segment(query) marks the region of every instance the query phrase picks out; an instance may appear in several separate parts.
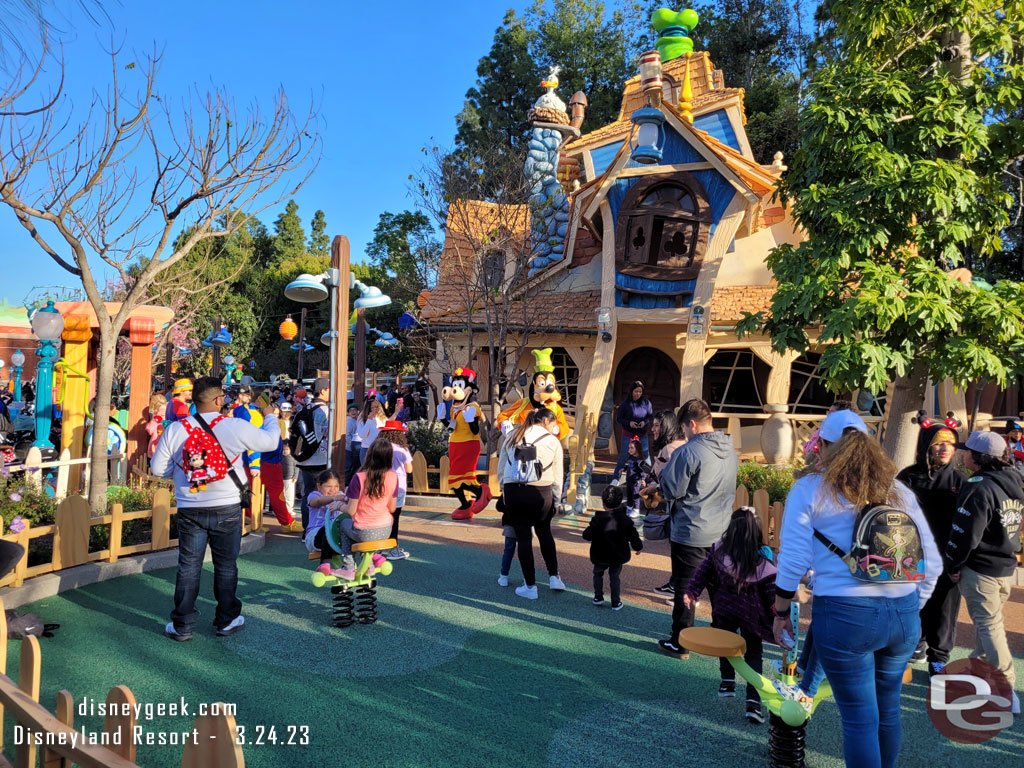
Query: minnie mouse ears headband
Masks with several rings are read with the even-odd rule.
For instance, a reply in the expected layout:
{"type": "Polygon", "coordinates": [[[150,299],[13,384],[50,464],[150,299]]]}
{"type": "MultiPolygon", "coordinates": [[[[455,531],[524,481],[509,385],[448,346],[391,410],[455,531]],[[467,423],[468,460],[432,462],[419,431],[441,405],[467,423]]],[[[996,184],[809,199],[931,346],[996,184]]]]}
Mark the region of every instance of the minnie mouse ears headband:
{"type": "MultiPolygon", "coordinates": [[[[925,410],[920,410],[915,417],[911,419],[912,423],[917,424],[924,430],[940,422],[931,418],[925,410]]],[[[956,430],[962,427],[962,422],[954,416],[954,412],[950,411],[946,413],[946,417],[942,424],[949,429],[956,430]]]]}

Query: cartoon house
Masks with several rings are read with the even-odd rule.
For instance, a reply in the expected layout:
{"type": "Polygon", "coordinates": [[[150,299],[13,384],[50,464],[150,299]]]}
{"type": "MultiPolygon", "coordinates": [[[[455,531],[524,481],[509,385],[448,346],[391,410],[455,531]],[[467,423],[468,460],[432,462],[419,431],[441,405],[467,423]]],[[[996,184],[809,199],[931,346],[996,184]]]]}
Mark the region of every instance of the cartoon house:
{"type": "MultiPolygon", "coordinates": [[[[526,348],[552,347],[569,416],[582,406],[597,419],[596,452],[615,446],[614,406],[625,398],[631,381],[642,380],[656,410],[677,407],[690,397],[704,397],[746,455],[786,461],[801,433],[813,429],[813,415],[822,416],[834,399],[817,380],[817,353],[777,355],[766,337],[736,337],[735,326],[745,313],[768,309],[776,285],[764,259],[775,246],[801,239],[790,216],[772,200],[774,185],[785,169],[780,153],[767,166],[755,160],[745,133],[744,89],[729,88],[706,52],[694,52],[687,34],[697,22],[695,12],[656,12],[659,52],[645,55],[640,75],[625,82],[618,120],[577,136],[586,98],[573,96],[571,119],[547,80],[547,90],[530,113],[532,126],[526,172],[533,184],[521,227],[530,230],[532,287],[553,286],[541,301],[527,301],[522,327],[529,335],[526,348]],[[801,430],[798,415],[811,417],[801,430]]],[[[448,329],[450,345],[467,347],[469,335],[458,330],[479,322],[462,299],[467,281],[486,278],[502,260],[501,253],[465,247],[472,234],[449,225],[438,286],[422,299],[424,322],[448,329]],[[468,252],[484,253],[470,269],[460,259],[468,252]]],[[[481,231],[487,231],[488,204],[464,202],[479,212],[481,231]]],[[[483,371],[488,366],[477,334],[474,366],[483,371]]],[[[521,366],[529,371],[529,354],[525,354],[521,366]]]]}

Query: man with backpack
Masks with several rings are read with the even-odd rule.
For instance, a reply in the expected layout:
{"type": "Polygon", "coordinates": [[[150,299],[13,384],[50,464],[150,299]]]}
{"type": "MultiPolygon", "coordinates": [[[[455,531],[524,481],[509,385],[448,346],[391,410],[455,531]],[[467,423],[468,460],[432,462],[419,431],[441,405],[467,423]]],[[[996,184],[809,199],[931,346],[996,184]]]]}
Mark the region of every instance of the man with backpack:
{"type": "MultiPolygon", "coordinates": [[[[214,624],[218,635],[227,636],[243,628],[245,622],[236,593],[238,575],[237,566],[242,527],[241,508],[251,504],[251,492],[246,483],[243,463],[245,451],[273,451],[280,441],[280,428],[276,418],[265,418],[261,429],[240,419],[226,417],[219,414],[225,399],[221,381],[215,377],[202,377],[194,383],[192,392],[197,414],[168,426],[160,440],[150,465],[152,473],[160,477],[173,478],[178,511],[177,524],[179,544],[178,569],[171,622],[165,626],[165,634],[177,641],[190,641],[199,612],[194,607],[200,588],[200,577],[207,543],[212,553],[217,606],[214,624]]],[[[269,406],[264,409],[264,416],[271,416],[274,410],[269,406]]]]}
{"type": "Polygon", "coordinates": [[[290,449],[298,467],[302,484],[301,510],[303,530],[308,529],[309,513],[307,497],[316,487],[316,476],[327,468],[327,457],[329,418],[330,380],[326,377],[316,378],[312,388],[313,396],[312,403],[294,416],[290,428],[291,435],[289,442],[290,449]]]}

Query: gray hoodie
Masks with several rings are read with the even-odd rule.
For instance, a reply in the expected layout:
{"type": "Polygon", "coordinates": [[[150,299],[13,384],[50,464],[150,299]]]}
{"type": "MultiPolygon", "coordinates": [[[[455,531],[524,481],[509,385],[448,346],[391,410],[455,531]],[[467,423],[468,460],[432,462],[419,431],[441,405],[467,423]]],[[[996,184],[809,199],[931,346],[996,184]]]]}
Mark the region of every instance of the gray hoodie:
{"type": "Polygon", "coordinates": [[[738,462],[731,436],[716,431],[698,434],[673,453],[659,477],[661,489],[668,503],[671,516],[670,540],[675,543],[696,547],[709,547],[720,539],[727,528],[735,500],[738,462]]]}

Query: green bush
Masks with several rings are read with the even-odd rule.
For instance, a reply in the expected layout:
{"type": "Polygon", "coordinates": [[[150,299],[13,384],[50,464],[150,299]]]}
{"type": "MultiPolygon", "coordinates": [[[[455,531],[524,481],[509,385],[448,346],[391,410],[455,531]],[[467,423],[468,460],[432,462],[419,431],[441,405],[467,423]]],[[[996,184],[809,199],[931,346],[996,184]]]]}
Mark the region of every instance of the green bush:
{"type": "Polygon", "coordinates": [[[752,495],[755,490],[764,489],[768,493],[770,502],[784,501],[790,489],[795,481],[793,468],[789,467],[768,466],[749,461],[739,464],[736,484],[745,486],[752,495]]]}
{"type": "Polygon", "coordinates": [[[10,522],[16,517],[20,517],[34,525],[47,525],[53,523],[56,504],[44,491],[38,491],[25,484],[23,472],[7,477],[0,477],[0,516],[3,520],[3,534],[10,533],[10,522]]]}
{"type": "Polygon", "coordinates": [[[448,432],[443,423],[439,421],[418,421],[407,424],[409,428],[408,438],[412,453],[419,452],[423,454],[428,466],[435,467],[439,465],[441,457],[448,453],[448,432]]]}

